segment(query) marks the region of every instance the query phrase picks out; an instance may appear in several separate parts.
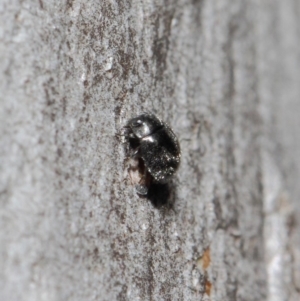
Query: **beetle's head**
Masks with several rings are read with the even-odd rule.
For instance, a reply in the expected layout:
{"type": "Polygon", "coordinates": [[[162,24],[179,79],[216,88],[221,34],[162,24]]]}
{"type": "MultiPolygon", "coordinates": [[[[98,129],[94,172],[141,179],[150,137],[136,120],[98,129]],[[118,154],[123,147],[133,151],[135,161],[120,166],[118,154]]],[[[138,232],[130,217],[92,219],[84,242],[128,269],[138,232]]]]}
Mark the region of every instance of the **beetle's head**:
{"type": "Polygon", "coordinates": [[[130,127],[135,136],[140,139],[152,134],[157,130],[163,126],[163,123],[154,115],[150,113],[144,113],[142,114],[129,120],[127,126],[130,127]]]}

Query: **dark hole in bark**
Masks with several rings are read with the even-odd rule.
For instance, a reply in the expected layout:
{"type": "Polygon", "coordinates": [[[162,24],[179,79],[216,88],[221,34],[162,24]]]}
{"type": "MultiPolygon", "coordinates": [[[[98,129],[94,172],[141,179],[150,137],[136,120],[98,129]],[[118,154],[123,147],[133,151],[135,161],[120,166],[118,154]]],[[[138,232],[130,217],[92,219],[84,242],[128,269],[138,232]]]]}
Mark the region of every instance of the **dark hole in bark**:
{"type": "Polygon", "coordinates": [[[166,205],[169,204],[171,193],[171,185],[168,183],[160,184],[162,183],[152,183],[149,187],[148,193],[147,195],[147,199],[151,201],[152,205],[157,208],[161,208],[161,207],[166,205]]]}

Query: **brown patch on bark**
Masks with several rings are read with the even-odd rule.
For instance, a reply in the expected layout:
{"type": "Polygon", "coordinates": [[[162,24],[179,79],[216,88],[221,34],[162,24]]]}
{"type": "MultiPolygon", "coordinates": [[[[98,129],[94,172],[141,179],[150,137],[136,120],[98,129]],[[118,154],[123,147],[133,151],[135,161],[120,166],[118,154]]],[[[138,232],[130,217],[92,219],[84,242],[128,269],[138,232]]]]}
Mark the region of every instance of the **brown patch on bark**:
{"type": "Polygon", "coordinates": [[[211,282],[206,278],[205,281],[205,292],[209,297],[211,293],[212,286],[211,282]]]}
{"type": "Polygon", "coordinates": [[[208,247],[204,252],[202,256],[198,261],[198,263],[205,271],[209,266],[211,261],[210,254],[210,250],[208,247]]]}

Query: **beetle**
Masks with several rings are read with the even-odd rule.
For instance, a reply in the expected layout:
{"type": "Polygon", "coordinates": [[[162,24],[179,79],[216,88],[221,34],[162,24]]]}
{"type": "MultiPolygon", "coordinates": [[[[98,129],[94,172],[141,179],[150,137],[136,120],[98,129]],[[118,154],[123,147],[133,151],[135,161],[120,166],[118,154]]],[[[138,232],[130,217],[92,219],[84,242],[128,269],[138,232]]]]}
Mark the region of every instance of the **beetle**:
{"type": "MultiPolygon", "coordinates": [[[[171,128],[152,113],[143,113],[136,117],[129,119],[127,123],[124,127],[124,135],[127,142],[128,141],[130,157],[137,159],[141,159],[144,165],[145,173],[151,174],[150,175],[154,183],[167,183],[174,175],[179,167],[181,154],[178,139],[171,128]]],[[[143,184],[136,186],[137,193],[141,195],[147,195],[148,191],[147,185],[143,184]]],[[[145,181],[146,174],[144,174],[140,182],[145,181]]]]}

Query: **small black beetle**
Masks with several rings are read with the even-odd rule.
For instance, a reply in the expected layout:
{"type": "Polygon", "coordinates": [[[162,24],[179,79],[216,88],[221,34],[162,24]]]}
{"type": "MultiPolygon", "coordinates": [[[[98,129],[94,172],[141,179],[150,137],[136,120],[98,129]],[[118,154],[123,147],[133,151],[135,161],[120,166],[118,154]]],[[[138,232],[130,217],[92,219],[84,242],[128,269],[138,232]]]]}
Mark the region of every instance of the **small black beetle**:
{"type": "MultiPolygon", "coordinates": [[[[129,143],[130,156],[142,160],[145,166],[145,170],[152,176],[154,183],[166,183],[169,179],[173,177],[179,166],[181,153],[180,152],[180,146],[177,138],[171,128],[151,113],[142,113],[142,114],[129,120],[124,128],[124,134],[126,139],[129,143]]],[[[149,189],[144,185],[137,185],[136,188],[138,194],[147,195],[149,189]]]]}

